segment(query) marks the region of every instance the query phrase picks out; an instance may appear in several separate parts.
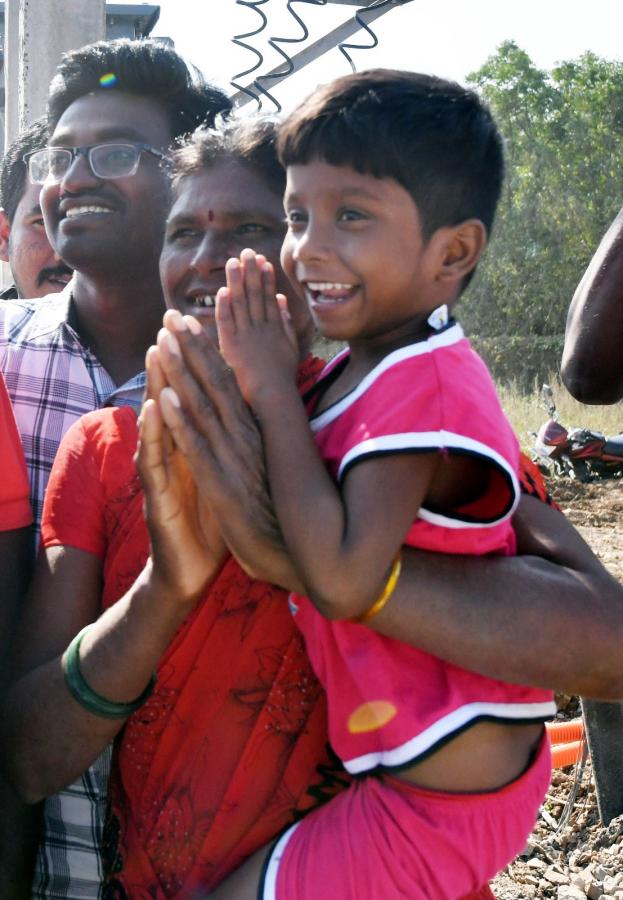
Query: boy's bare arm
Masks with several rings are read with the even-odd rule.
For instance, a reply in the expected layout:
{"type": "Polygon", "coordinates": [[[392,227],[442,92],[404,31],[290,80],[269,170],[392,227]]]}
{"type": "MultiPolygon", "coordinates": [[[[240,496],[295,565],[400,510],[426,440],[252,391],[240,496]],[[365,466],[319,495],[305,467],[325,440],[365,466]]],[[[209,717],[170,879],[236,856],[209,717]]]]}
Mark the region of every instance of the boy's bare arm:
{"type": "Polygon", "coordinates": [[[573,396],[584,403],[595,404],[615,403],[623,398],[623,365],[621,357],[621,348],[623,344],[623,209],[617,216],[602,240],[577,288],[569,309],[561,370],[563,381],[573,396]]]}
{"type": "Polygon", "coordinates": [[[426,495],[440,462],[436,453],[385,456],[360,462],[347,475],[339,491],[319,455],[295,381],[299,350],[285,322],[275,294],[273,268],[250,250],[243,251],[239,260],[229,260],[226,267],[228,287],[217,294],[216,315],[220,347],[259,423],[262,435],[271,495],[286,544],[305,587],[305,593],[327,618],[351,618],[364,614],[381,592],[394,558],[426,495]]]}

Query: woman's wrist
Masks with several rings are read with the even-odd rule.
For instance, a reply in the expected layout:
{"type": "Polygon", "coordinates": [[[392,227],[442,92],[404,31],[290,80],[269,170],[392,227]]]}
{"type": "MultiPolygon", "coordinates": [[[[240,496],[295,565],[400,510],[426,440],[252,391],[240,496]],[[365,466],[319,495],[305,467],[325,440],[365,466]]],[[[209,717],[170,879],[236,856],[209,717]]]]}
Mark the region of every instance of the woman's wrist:
{"type": "Polygon", "coordinates": [[[135,581],[132,591],[130,602],[135,605],[145,603],[149,609],[150,620],[154,623],[159,620],[165,628],[169,626],[175,630],[193,609],[205,590],[205,584],[193,590],[185,590],[172,580],[161,570],[151,555],[147,560],[143,569],[135,581]]]}

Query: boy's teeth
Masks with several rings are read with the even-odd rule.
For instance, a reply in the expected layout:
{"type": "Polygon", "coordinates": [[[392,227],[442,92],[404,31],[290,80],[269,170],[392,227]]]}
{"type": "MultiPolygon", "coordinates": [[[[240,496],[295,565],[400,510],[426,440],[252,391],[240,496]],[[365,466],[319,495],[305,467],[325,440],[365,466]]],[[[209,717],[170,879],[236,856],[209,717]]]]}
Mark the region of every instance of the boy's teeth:
{"type": "Polygon", "coordinates": [[[323,292],[329,290],[349,290],[353,285],[343,283],[323,282],[313,283],[315,282],[308,282],[307,285],[310,290],[314,291],[323,292]]]}
{"type": "Polygon", "coordinates": [[[209,308],[215,306],[215,297],[211,295],[202,295],[191,298],[191,305],[196,306],[202,308],[209,308]]]}

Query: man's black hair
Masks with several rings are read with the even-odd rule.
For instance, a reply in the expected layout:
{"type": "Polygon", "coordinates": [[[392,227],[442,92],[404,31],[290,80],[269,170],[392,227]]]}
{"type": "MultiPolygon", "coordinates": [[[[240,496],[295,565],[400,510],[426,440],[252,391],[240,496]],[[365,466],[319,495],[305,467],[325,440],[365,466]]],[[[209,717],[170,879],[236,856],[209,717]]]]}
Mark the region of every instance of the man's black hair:
{"type": "Polygon", "coordinates": [[[304,164],[317,157],[332,165],[348,165],[360,173],[397,180],[411,195],[420,215],[424,237],[428,237],[440,227],[456,225],[467,219],[478,218],[490,232],[502,184],[504,167],[502,139],[490,112],[475,92],[452,82],[427,75],[395,70],[375,69],[342,77],[314,91],[285,121],[280,129],[278,148],[283,165],[304,164]]]}
{"type": "Polygon", "coordinates": [[[6,152],[0,165],[0,205],[4,210],[11,225],[19,203],[24,193],[28,180],[27,168],[23,160],[24,154],[45,147],[47,143],[47,118],[44,116],[36,120],[11,143],[6,152]]]}
{"type": "Polygon", "coordinates": [[[174,189],[185,176],[194,174],[221,161],[235,161],[253,170],[280,196],[284,194],[286,178],[285,171],[278,158],[276,148],[277,122],[267,117],[249,117],[242,119],[218,119],[212,128],[200,127],[182,143],[172,155],[172,173],[174,189]]]}
{"type": "Polygon", "coordinates": [[[201,124],[211,125],[217,113],[225,113],[231,109],[231,102],[223,91],[207,82],[195,68],[191,70],[183,59],[168,45],[154,40],[139,40],[120,39],[93,43],[64,55],[50,86],[48,102],[48,115],[49,131],[53,131],[65,110],[78,99],[88,94],[101,92],[120,91],[160,101],[168,114],[172,140],[190,132],[201,124]]]}

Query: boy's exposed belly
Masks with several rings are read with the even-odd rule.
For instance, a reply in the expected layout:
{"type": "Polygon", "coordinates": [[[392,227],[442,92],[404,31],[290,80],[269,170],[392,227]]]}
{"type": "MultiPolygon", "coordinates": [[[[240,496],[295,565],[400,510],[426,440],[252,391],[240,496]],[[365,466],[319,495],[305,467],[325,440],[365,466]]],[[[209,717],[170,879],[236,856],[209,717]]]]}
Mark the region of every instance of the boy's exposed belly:
{"type": "Polygon", "coordinates": [[[499,789],[521,775],[528,765],[541,740],[544,728],[543,724],[511,724],[483,722],[474,725],[453,739],[429,757],[422,761],[391,775],[423,788],[448,792],[485,792],[499,789]]]}

